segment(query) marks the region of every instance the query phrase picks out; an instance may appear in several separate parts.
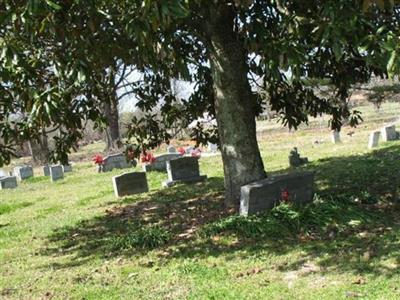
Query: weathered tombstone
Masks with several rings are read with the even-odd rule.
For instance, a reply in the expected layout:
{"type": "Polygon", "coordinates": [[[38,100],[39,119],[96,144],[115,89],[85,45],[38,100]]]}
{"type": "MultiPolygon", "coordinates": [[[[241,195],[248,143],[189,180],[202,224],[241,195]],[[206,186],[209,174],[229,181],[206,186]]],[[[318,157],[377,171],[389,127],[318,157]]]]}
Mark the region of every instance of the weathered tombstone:
{"type": "Polygon", "coordinates": [[[369,137],[368,148],[373,148],[378,146],[380,136],[381,132],[379,131],[375,131],[371,133],[369,137]]]}
{"type": "Polygon", "coordinates": [[[177,151],[175,147],[170,145],[170,146],[167,147],[167,153],[177,153],[177,151]]]}
{"type": "Polygon", "coordinates": [[[120,154],[116,154],[107,156],[104,160],[102,167],[102,171],[105,172],[111,171],[114,169],[122,169],[132,167],[132,163],[131,165],[127,160],[125,155],[121,153],[120,154]]]}
{"type": "Polygon", "coordinates": [[[64,175],[63,169],[61,165],[57,165],[55,166],[51,166],[49,167],[51,180],[53,182],[63,179],[64,175]]]}
{"type": "Polygon", "coordinates": [[[7,189],[12,189],[17,187],[17,178],[14,176],[7,176],[3,177],[0,177],[0,190],[7,189]]]}
{"type": "Polygon", "coordinates": [[[43,166],[43,173],[45,177],[50,176],[50,168],[47,164],[46,166],[43,166]]]}
{"type": "Polygon", "coordinates": [[[14,175],[20,180],[24,180],[34,176],[33,172],[33,168],[30,166],[18,166],[14,168],[14,175]]]}
{"type": "Polygon", "coordinates": [[[121,175],[115,176],[112,178],[114,190],[116,197],[121,197],[136,194],[148,192],[148,185],[146,176],[146,172],[131,172],[129,173],[125,173],[121,175]]]}
{"type": "Polygon", "coordinates": [[[155,157],[155,161],[149,164],[143,165],[143,171],[147,172],[152,171],[157,171],[166,172],[167,170],[167,162],[173,159],[180,158],[182,154],[176,153],[171,153],[167,154],[159,155],[155,157]]]}
{"type": "Polygon", "coordinates": [[[70,165],[62,165],[63,171],[65,173],[72,172],[72,166],[70,165]]]}
{"type": "Polygon", "coordinates": [[[382,139],[384,142],[388,141],[392,141],[397,139],[397,134],[395,125],[391,125],[389,126],[385,126],[385,127],[381,129],[382,139]]]}
{"type": "Polygon", "coordinates": [[[297,147],[295,147],[290,151],[289,158],[289,163],[291,167],[295,167],[294,168],[304,164],[308,163],[308,157],[302,158],[298,152],[298,151],[297,147]]]}
{"type": "Polygon", "coordinates": [[[203,181],[208,178],[205,176],[200,176],[199,165],[198,159],[194,157],[183,157],[174,159],[167,162],[167,166],[168,180],[162,183],[164,187],[170,187],[176,184],[181,183],[193,183],[203,181]]]}
{"type": "Polygon", "coordinates": [[[272,176],[263,180],[241,187],[240,211],[240,215],[247,216],[263,212],[272,209],[275,205],[281,201],[286,201],[298,204],[305,204],[313,201],[314,191],[314,172],[299,172],[301,173],[296,173],[272,176]]]}
{"type": "Polygon", "coordinates": [[[336,130],[334,131],[332,131],[332,135],[331,137],[332,143],[336,144],[341,143],[340,134],[340,132],[336,130]]]}

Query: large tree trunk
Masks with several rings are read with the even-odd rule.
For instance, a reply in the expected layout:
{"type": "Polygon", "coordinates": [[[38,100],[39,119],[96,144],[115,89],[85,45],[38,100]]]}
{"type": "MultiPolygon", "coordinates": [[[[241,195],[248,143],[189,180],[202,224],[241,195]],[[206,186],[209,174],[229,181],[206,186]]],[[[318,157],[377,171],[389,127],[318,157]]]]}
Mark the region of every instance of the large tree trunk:
{"type": "Polygon", "coordinates": [[[104,111],[108,124],[106,131],[107,150],[110,150],[112,148],[119,148],[120,133],[119,126],[119,117],[118,102],[118,98],[115,86],[115,71],[113,68],[110,72],[110,77],[105,88],[106,92],[106,97],[108,97],[108,101],[104,103],[104,111]]]}
{"type": "Polygon", "coordinates": [[[231,207],[238,207],[241,186],[265,178],[266,176],[258,145],[256,136],[255,105],[248,80],[247,52],[245,50],[243,42],[234,30],[234,8],[225,4],[220,4],[217,9],[211,8],[207,26],[209,35],[211,68],[214,84],[216,111],[224,168],[226,194],[225,198],[226,204],[231,207]]]}
{"type": "Polygon", "coordinates": [[[49,163],[49,152],[50,152],[48,143],[48,139],[45,128],[42,131],[42,135],[40,136],[38,140],[30,140],[29,143],[29,147],[32,158],[35,164],[41,165],[45,165],[49,163]]]}
{"type": "Polygon", "coordinates": [[[118,146],[118,142],[120,138],[119,122],[118,101],[116,97],[115,95],[115,97],[111,97],[109,104],[108,102],[104,103],[104,112],[108,123],[106,131],[107,148],[110,149],[118,146]]]}

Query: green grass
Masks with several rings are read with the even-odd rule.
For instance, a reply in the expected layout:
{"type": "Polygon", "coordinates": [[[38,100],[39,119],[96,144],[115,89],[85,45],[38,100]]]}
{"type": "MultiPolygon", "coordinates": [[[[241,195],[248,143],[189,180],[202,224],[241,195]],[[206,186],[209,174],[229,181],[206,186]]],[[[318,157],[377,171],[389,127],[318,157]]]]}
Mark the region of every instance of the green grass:
{"type": "MultiPolygon", "coordinates": [[[[161,189],[161,182],[166,178],[165,174],[156,172],[148,174],[150,193],[117,199],[112,192],[111,177],[126,171],[118,170],[104,174],[97,174],[95,168],[88,160],[75,164],[73,173],[68,173],[63,181],[51,183],[48,178],[38,176],[21,184],[16,190],[0,191],[0,299],[247,299],[400,299],[400,287],[400,142],[384,143],[374,151],[367,150],[368,133],[397,118],[395,103],[384,104],[379,115],[370,106],[362,107],[365,121],[351,137],[345,134],[352,129],[344,128],[342,135],[343,144],[331,145],[326,124],[328,118],[311,120],[310,126],[291,133],[272,122],[260,122],[258,126],[261,149],[267,172],[286,172],[289,167],[287,157],[291,148],[297,146],[302,156],[308,156],[311,162],[303,168],[316,171],[317,194],[314,203],[303,207],[282,205],[261,216],[244,218],[224,209],[222,161],[219,157],[201,158],[201,171],[210,177],[205,183],[191,185],[183,185],[168,189],[161,189]],[[319,144],[312,143],[316,139],[325,141],[319,144]]],[[[103,148],[97,143],[70,157],[74,161],[80,161],[103,148]]]]}

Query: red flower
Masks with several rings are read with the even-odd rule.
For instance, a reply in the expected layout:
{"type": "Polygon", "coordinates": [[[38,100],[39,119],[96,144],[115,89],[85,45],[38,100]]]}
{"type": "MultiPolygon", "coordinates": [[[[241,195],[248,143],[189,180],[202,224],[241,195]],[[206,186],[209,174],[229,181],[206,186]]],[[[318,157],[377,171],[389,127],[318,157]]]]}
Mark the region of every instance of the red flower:
{"type": "Polygon", "coordinates": [[[184,148],[182,147],[180,147],[180,149],[179,147],[177,151],[182,155],[184,155],[186,152],[184,148]]]}
{"type": "Polygon", "coordinates": [[[144,163],[149,163],[149,164],[153,163],[156,159],[153,154],[149,152],[150,153],[145,152],[143,154],[142,152],[141,158],[141,162],[144,163]]]}
{"type": "Polygon", "coordinates": [[[102,165],[104,163],[104,159],[100,154],[96,154],[92,159],[93,162],[94,160],[94,163],[98,165],[102,165]]]}
{"type": "Polygon", "coordinates": [[[286,202],[289,201],[289,192],[287,190],[283,190],[281,193],[281,200],[286,202]]]}

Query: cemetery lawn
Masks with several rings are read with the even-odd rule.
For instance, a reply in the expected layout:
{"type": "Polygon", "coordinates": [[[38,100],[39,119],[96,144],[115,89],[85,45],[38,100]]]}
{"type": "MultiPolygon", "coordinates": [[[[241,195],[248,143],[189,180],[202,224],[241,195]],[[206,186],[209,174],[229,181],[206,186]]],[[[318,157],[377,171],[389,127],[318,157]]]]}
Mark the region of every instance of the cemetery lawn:
{"type": "Polygon", "coordinates": [[[344,128],[342,132],[342,144],[332,145],[325,119],[311,120],[310,126],[291,133],[272,122],[258,122],[260,145],[267,173],[284,172],[288,169],[288,155],[291,148],[297,145],[300,153],[310,159],[310,164],[302,168],[316,171],[316,198],[314,203],[302,208],[281,205],[265,215],[246,219],[235,216],[234,212],[225,210],[223,204],[223,175],[220,157],[201,158],[201,173],[209,176],[208,182],[193,185],[180,185],[170,189],[161,189],[161,182],[166,178],[166,174],[154,172],[148,174],[150,193],[115,199],[110,177],[125,172],[120,170],[98,175],[89,159],[102,145],[91,145],[71,157],[72,161],[88,156],[87,161],[75,164],[73,173],[68,173],[63,181],[50,183],[48,178],[37,176],[23,183],[15,190],[0,191],[0,299],[352,299],[400,299],[400,208],[396,202],[400,204],[400,142],[384,143],[373,151],[367,149],[368,133],[397,118],[395,104],[385,104],[378,115],[370,106],[360,107],[366,121],[357,129],[344,128]],[[353,130],[353,136],[346,135],[353,130]]]}

